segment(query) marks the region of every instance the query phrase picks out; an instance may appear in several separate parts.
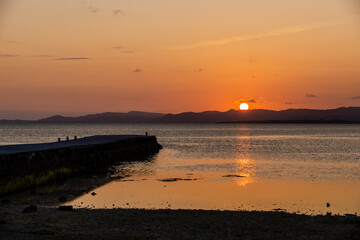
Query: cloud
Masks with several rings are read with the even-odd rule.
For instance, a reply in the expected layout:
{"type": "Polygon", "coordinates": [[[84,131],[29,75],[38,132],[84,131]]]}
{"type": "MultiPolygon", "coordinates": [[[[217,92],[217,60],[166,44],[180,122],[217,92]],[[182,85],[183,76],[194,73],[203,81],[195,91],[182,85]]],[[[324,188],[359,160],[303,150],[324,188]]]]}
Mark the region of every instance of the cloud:
{"type": "Polygon", "coordinates": [[[119,15],[123,16],[124,14],[124,12],[120,9],[116,9],[113,11],[114,15],[119,15]]]}
{"type": "Polygon", "coordinates": [[[360,96],[353,96],[355,97],[351,97],[350,99],[355,100],[360,100],[360,96]]]}
{"type": "Polygon", "coordinates": [[[341,24],[351,22],[356,22],[355,18],[352,17],[344,20],[327,22],[317,23],[305,25],[301,25],[282,28],[267,32],[255,34],[244,35],[210,41],[201,42],[184,45],[177,46],[173,46],[163,47],[166,49],[176,50],[189,49],[205,47],[209,47],[225,45],[242,42],[244,41],[255,40],[279,36],[283,36],[313,30],[322,28],[341,24]]]}
{"type": "Polygon", "coordinates": [[[252,98],[248,99],[240,99],[233,102],[235,103],[256,103],[258,102],[254,99],[256,98],[252,98]]]}
{"type": "Polygon", "coordinates": [[[138,73],[142,72],[142,70],[137,68],[138,69],[134,69],[133,72],[138,73]]]}
{"type": "Polygon", "coordinates": [[[204,69],[203,68],[191,69],[193,70],[184,69],[178,68],[180,69],[169,69],[170,72],[186,73],[194,72],[196,73],[200,73],[204,72],[204,69]]]}
{"type": "Polygon", "coordinates": [[[316,98],[317,96],[313,94],[309,94],[311,93],[307,94],[304,96],[307,98],[316,98]]]}
{"type": "Polygon", "coordinates": [[[35,55],[31,57],[44,58],[49,58],[54,56],[42,54],[40,55],[35,55]]]}
{"type": "Polygon", "coordinates": [[[248,59],[248,62],[252,63],[256,62],[256,58],[255,60],[251,55],[248,59]]]}
{"type": "Polygon", "coordinates": [[[285,104],[290,105],[295,104],[292,102],[285,102],[285,104]]]}
{"type": "Polygon", "coordinates": [[[120,46],[115,46],[112,48],[119,50],[123,50],[121,51],[119,52],[121,53],[134,53],[134,51],[129,49],[125,49],[124,47],[120,46]]]}
{"type": "Polygon", "coordinates": [[[88,8],[90,12],[95,13],[97,13],[100,9],[101,8],[95,7],[90,5],[88,8]]]}
{"type": "Polygon", "coordinates": [[[60,61],[75,60],[89,60],[92,58],[82,57],[72,57],[68,58],[60,58],[54,59],[60,61]]]}
{"type": "Polygon", "coordinates": [[[2,58],[6,58],[19,57],[20,55],[6,54],[0,54],[1,59],[2,58]]]}

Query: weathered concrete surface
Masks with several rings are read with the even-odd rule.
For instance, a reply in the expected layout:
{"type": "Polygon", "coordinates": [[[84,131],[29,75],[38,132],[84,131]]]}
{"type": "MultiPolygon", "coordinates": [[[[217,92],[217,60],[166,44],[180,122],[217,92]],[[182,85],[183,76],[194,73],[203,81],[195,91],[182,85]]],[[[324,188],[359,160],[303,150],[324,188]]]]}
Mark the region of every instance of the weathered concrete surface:
{"type": "Polygon", "coordinates": [[[64,167],[74,169],[99,169],[112,163],[126,161],[137,160],[156,153],[162,148],[158,143],[155,136],[123,135],[105,135],[103,136],[97,136],[87,137],[75,140],[52,143],[0,146],[0,178],[26,175],[64,167]]]}

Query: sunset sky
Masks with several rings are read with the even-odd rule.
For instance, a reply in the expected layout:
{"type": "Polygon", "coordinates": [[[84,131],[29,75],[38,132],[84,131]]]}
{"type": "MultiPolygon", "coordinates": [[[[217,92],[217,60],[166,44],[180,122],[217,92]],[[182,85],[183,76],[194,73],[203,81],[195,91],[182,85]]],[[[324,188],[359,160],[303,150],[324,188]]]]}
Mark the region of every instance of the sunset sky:
{"type": "Polygon", "coordinates": [[[250,107],[276,110],[292,108],[335,108],[343,106],[360,106],[360,2],[355,0],[165,0],[0,0],[0,118],[13,118],[19,116],[30,119],[53,113],[69,115],[110,111],[115,112],[126,112],[132,110],[159,112],[173,112],[216,110],[223,111],[238,107],[240,102],[249,102],[250,107]]]}

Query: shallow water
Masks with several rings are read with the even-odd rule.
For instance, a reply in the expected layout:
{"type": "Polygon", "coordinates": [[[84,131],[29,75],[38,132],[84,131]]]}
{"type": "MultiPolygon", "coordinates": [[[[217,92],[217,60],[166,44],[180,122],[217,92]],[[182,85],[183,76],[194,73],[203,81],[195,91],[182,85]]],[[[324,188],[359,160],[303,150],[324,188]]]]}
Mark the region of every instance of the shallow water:
{"type": "Polygon", "coordinates": [[[331,212],[335,214],[360,213],[360,125],[311,125],[233,124],[104,124],[100,125],[54,124],[44,125],[30,124],[28,125],[0,125],[0,144],[44,142],[56,141],[58,137],[75,136],[80,137],[99,134],[142,134],[146,131],[157,136],[159,142],[165,148],[150,161],[133,164],[123,164],[117,167],[117,177],[128,175],[132,176],[116,180],[95,190],[97,196],[85,195],[70,203],[77,206],[99,208],[125,207],[130,208],[170,208],[241,210],[261,210],[284,209],[290,212],[313,214],[331,212]],[[167,178],[197,179],[168,182],[158,181],[167,178]],[[238,177],[223,177],[226,175],[238,175],[238,177]]]}

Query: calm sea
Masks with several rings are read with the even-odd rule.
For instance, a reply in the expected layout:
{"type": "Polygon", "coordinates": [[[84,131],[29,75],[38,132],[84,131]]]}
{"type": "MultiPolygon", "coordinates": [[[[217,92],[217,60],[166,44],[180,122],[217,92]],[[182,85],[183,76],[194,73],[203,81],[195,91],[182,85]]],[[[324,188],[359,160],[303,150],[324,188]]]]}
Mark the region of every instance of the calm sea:
{"type": "Polygon", "coordinates": [[[161,208],[221,209],[236,210],[270,210],[275,209],[312,214],[329,212],[336,213],[360,213],[360,125],[355,125],[245,124],[90,124],[27,124],[23,125],[0,125],[0,145],[41,142],[53,142],[65,137],[113,134],[146,134],[155,135],[164,149],[149,162],[118,165],[118,174],[128,173],[132,176],[125,181],[117,180],[98,189],[96,197],[84,195],[73,203],[80,206],[80,202],[85,202],[85,207],[105,208],[113,207],[161,208]],[[167,178],[193,179],[170,182],[160,181],[167,178]],[[325,205],[331,203],[330,209],[325,205]]]}

